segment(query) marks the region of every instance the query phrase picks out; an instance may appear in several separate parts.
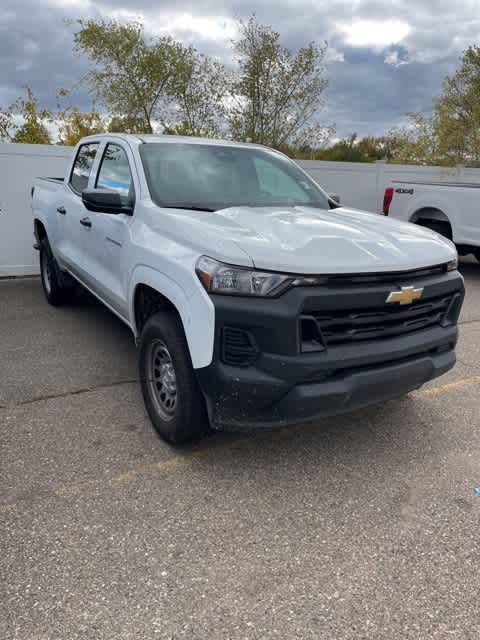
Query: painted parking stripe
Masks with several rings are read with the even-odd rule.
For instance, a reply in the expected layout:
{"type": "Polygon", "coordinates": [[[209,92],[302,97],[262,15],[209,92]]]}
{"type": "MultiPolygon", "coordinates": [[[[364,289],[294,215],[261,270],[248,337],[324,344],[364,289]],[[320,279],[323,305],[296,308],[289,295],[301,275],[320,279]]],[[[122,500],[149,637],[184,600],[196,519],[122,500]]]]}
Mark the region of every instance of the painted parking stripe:
{"type": "MultiPolygon", "coordinates": [[[[242,437],[226,444],[208,447],[180,456],[173,457],[164,461],[141,466],[113,476],[109,481],[110,486],[116,486],[130,482],[147,473],[154,471],[167,472],[189,464],[196,459],[212,455],[221,450],[226,450],[245,442],[249,441],[248,437],[242,437]]],[[[480,383],[480,375],[476,375],[453,382],[438,386],[419,390],[412,393],[413,396],[430,396],[450,392],[474,384],[480,383]]],[[[76,484],[64,485],[52,491],[49,497],[66,497],[81,493],[89,487],[97,486],[97,478],[76,484]]],[[[0,505],[0,514],[16,510],[18,505],[14,503],[0,505]]],[[[276,432],[268,432],[270,436],[281,437],[288,437],[289,429],[284,429],[276,432]]]]}
{"type": "Polygon", "coordinates": [[[480,375],[477,375],[442,385],[434,387],[419,390],[414,392],[413,395],[418,396],[425,396],[434,395],[462,388],[469,385],[479,383],[480,381],[480,375]]]}

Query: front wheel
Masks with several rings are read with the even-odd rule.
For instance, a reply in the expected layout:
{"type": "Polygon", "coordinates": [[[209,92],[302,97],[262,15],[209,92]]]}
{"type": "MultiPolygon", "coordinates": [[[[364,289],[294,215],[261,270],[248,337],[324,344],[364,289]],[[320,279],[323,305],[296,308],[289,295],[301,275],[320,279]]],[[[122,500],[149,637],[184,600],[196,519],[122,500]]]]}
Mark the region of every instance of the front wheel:
{"type": "Polygon", "coordinates": [[[195,376],[181,322],[177,314],[169,311],[156,313],[149,318],[142,332],[139,351],[139,369],[142,392],[147,411],[154,427],[161,437],[172,444],[180,444],[200,438],[208,432],[208,420],[204,400],[195,376]]]}

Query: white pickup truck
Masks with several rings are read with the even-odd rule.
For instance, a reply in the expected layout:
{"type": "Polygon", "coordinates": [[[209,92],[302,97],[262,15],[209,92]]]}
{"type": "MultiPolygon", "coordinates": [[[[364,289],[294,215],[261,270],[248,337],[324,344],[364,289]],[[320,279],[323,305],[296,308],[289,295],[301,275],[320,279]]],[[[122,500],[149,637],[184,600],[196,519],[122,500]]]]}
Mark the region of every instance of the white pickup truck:
{"type": "Polygon", "coordinates": [[[454,367],[457,321],[464,296],[463,280],[457,269],[457,253],[452,243],[428,229],[339,206],[295,163],[279,153],[258,145],[169,136],[110,135],[86,137],[78,144],[64,179],[36,179],[32,202],[36,247],[40,249],[41,275],[46,298],[53,306],[68,301],[77,282],[86,287],[130,327],[139,346],[139,376],[146,407],[155,428],[167,441],[178,444],[203,435],[207,428],[268,429],[341,413],[404,394],[454,367]]]}
{"type": "Polygon", "coordinates": [[[460,255],[465,255],[472,253],[480,262],[480,220],[478,210],[478,203],[480,184],[441,182],[405,182],[395,181],[385,190],[383,206],[383,214],[401,220],[414,223],[433,230],[454,242],[460,255]]]}

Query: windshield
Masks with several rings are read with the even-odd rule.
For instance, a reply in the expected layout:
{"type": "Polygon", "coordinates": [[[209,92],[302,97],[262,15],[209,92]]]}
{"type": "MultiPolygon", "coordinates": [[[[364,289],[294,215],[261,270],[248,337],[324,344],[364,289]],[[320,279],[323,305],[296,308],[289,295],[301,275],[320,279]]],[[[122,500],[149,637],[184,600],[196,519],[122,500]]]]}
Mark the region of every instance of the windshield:
{"type": "Polygon", "coordinates": [[[147,143],[140,146],[140,152],[151,196],[157,206],[212,210],[236,206],[266,207],[271,206],[308,206],[329,209],[328,197],[296,164],[285,157],[272,151],[254,148],[200,144],[176,143],[147,143]]]}

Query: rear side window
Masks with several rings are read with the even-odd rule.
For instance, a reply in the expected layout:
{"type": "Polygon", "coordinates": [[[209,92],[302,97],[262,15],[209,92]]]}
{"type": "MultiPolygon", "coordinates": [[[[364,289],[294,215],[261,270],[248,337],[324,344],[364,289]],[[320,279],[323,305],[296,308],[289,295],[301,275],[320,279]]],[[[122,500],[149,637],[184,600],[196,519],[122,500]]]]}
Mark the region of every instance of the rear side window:
{"type": "Polygon", "coordinates": [[[94,142],[96,143],[88,143],[83,145],[79,148],[70,179],[70,185],[76,192],[80,193],[88,186],[88,182],[91,170],[100,143],[94,142]]]}
{"type": "Polygon", "coordinates": [[[115,144],[108,144],[105,150],[101,163],[97,178],[96,187],[118,191],[122,198],[126,200],[132,199],[133,191],[132,178],[128,159],[124,150],[119,146],[115,144]]]}

